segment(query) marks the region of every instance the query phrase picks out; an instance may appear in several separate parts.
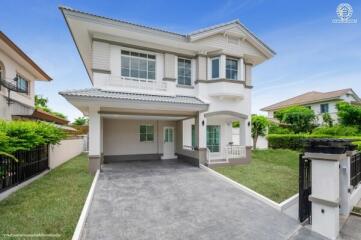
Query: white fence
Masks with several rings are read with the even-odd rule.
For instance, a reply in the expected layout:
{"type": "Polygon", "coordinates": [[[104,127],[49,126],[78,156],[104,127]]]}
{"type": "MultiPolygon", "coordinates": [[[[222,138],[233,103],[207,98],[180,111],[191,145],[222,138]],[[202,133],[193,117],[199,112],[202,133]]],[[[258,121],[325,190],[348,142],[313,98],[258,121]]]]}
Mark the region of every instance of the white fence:
{"type": "Polygon", "coordinates": [[[75,139],[70,139],[62,140],[59,144],[53,145],[50,146],[49,153],[49,169],[53,169],[74,157],[78,155],[84,151],[84,138],[77,138],[75,139]]]}
{"type": "MultiPolygon", "coordinates": [[[[256,148],[259,149],[268,149],[268,141],[266,137],[259,136],[257,141],[257,145],[256,148]]],[[[238,145],[240,145],[240,132],[239,128],[232,128],[232,140],[233,144],[238,145]]],[[[253,145],[253,138],[252,140],[252,147],[253,145]]]]}

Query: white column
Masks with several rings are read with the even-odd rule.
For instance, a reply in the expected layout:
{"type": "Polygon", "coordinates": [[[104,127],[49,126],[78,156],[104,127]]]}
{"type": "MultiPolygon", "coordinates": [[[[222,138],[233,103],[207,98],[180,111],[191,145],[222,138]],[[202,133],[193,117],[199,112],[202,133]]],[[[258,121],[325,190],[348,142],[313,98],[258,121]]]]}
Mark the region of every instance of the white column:
{"type": "Polygon", "coordinates": [[[245,59],[241,58],[240,59],[238,62],[238,66],[239,72],[238,70],[239,74],[238,79],[241,81],[245,81],[245,69],[244,60],[245,59]]]}
{"type": "Polygon", "coordinates": [[[99,108],[100,107],[90,107],[89,112],[89,156],[100,156],[101,152],[101,120],[99,112],[98,114],[99,108]]]}
{"type": "Polygon", "coordinates": [[[350,192],[351,186],[350,182],[351,170],[350,168],[351,156],[355,153],[351,151],[347,153],[347,158],[340,161],[340,181],[339,179],[340,185],[340,214],[345,216],[349,216],[351,209],[352,211],[352,207],[350,203],[350,196],[351,196],[350,192]]]}
{"type": "Polygon", "coordinates": [[[339,161],[346,158],[345,154],[308,153],[304,156],[312,160],[312,195],[309,196],[309,199],[312,203],[312,230],[330,239],[336,239],[339,233],[339,161]]]}
{"type": "Polygon", "coordinates": [[[205,116],[204,118],[204,113],[198,113],[195,119],[195,136],[196,146],[201,149],[205,149],[207,147],[206,142],[206,130],[207,122],[205,116]]]}
{"type": "Polygon", "coordinates": [[[219,78],[221,79],[225,79],[226,77],[226,56],[224,55],[220,55],[219,74],[219,78]]]}
{"type": "Polygon", "coordinates": [[[246,146],[246,134],[247,130],[246,132],[247,127],[246,122],[248,122],[244,119],[240,119],[239,122],[240,122],[239,135],[239,144],[242,146],[246,146]]]}

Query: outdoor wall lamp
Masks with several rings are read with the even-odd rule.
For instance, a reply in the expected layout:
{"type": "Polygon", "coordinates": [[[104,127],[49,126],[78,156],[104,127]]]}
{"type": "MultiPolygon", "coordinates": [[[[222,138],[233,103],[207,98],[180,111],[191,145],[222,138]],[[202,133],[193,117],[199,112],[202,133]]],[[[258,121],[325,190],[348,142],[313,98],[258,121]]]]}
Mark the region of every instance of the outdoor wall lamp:
{"type": "Polygon", "coordinates": [[[203,127],[205,123],[203,119],[202,121],[202,125],[203,127]]]}
{"type": "Polygon", "coordinates": [[[250,121],[248,121],[248,126],[250,126],[250,121]]]}

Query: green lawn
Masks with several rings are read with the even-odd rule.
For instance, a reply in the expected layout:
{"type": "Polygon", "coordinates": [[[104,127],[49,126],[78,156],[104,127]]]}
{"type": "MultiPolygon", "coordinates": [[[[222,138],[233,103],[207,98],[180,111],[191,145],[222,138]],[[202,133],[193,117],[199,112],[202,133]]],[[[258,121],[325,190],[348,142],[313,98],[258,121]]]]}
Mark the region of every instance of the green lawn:
{"type": "Polygon", "coordinates": [[[287,150],[282,150],[278,149],[276,150],[257,150],[252,152],[252,159],[251,164],[220,167],[215,168],[216,171],[240,183],[265,196],[277,202],[281,202],[290,197],[298,192],[298,152],[287,150]]]}
{"type": "Polygon", "coordinates": [[[71,239],[92,181],[92,177],[88,174],[87,167],[87,155],[79,155],[66,163],[53,170],[43,177],[35,181],[31,184],[13,194],[8,198],[0,202],[0,239],[40,239],[36,238],[8,237],[3,234],[56,234],[60,237],[41,237],[41,239],[71,239]]]}

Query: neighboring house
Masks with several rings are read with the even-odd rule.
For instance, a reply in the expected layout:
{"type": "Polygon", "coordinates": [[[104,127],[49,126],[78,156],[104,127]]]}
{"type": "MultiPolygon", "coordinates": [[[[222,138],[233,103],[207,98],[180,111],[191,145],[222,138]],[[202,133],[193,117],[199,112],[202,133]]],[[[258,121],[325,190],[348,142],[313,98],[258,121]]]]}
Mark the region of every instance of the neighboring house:
{"type": "Polygon", "coordinates": [[[48,81],[53,80],[35,63],[0,30],[0,119],[10,120],[18,117],[19,116],[23,116],[32,115],[34,110],[34,89],[35,81],[48,81]]]}
{"type": "Polygon", "coordinates": [[[288,107],[293,106],[304,106],[309,108],[313,110],[317,117],[317,123],[322,125],[323,121],[322,113],[329,113],[334,121],[336,122],[338,121],[336,103],[340,101],[343,101],[354,104],[361,104],[361,100],[355,92],[351,88],[328,92],[320,92],[314,91],[308,92],[303,94],[280,102],[266,107],[260,110],[268,112],[268,117],[272,119],[274,118],[274,113],[278,110],[288,107]]]}
{"type": "Polygon", "coordinates": [[[135,159],[171,159],[179,157],[197,164],[205,164],[245,162],[250,159],[251,138],[250,129],[252,80],[251,73],[252,67],[258,65],[276,54],[237,20],[199,30],[185,35],[95,15],[68,8],[60,7],[93,86],[93,88],[59,92],[72,104],[89,117],[89,156],[91,173],[99,168],[101,160],[110,161],[120,159],[130,160],[135,159]],[[232,145],[232,121],[240,121],[240,146],[232,145]]]}

